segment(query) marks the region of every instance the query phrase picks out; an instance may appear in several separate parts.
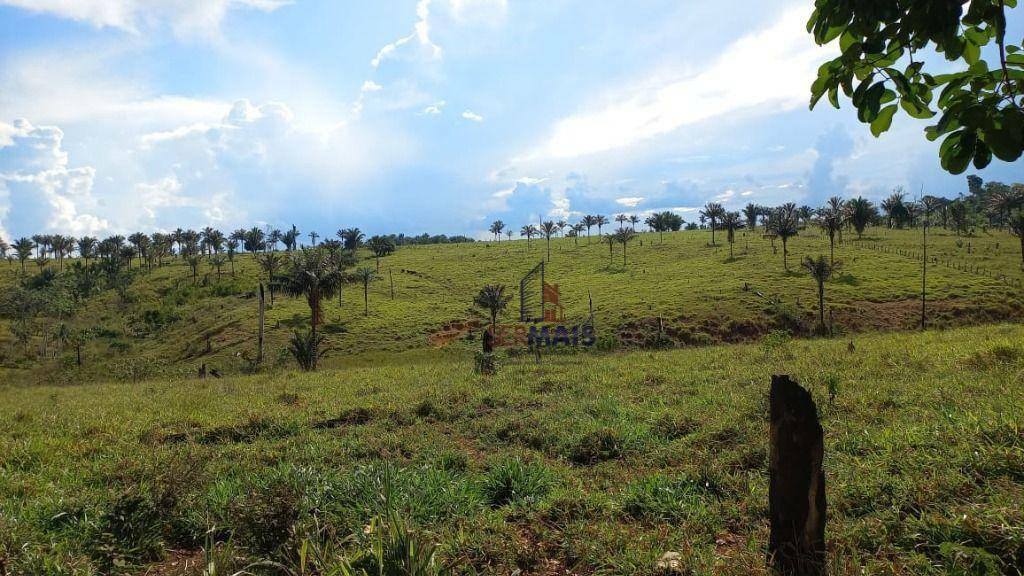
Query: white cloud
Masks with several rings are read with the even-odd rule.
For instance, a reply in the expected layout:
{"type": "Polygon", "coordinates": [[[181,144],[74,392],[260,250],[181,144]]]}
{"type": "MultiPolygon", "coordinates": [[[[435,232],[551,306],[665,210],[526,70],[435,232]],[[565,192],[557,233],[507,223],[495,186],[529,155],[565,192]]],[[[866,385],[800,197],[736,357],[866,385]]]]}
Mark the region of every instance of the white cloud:
{"type": "Polygon", "coordinates": [[[16,223],[22,228],[30,227],[35,231],[59,231],[76,235],[97,233],[110,227],[107,221],[86,211],[96,207],[92,193],[95,171],[91,166],[68,168],[68,154],[62,148],[63,133],[59,128],[51,126],[36,127],[26,120],[21,119],[8,126],[0,121],[0,132],[7,134],[6,143],[0,146],[0,232],[10,227],[10,223],[16,223]]]}
{"type": "Polygon", "coordinates": [[[419,0],[416,6],[417,21],[414,25],[412,33],[382,47],[370,62],[373,67],[378,68],[383,61],[394,56],[396,50],[414,40],[427,51],[428,56],[433,59],[441,58],[442,49],[430,39],[430,25],[429,21],[431,0],[419,0]]]}
{"type": "Polygon", "coordinates": [[[365,80],[361,88],[361,92],[365,93],[370,92],[376,92],[382,90],[383,88],[381,85],[371,80],[365,80]]]}
{"type": "Polygon", "coordinates": [[[625,93],[613,95],[609,98],[613,103],[597,110],[567,117],[555,124],[550,138],[527,158],[571,158],[631,146],[686,125],[749,110],[765,115],[807,104],[809,86],[826,49],[817,47],[807,34],[793,32],[802,30],[806,21],[806,6],[801,4],[787,10],[768,28],[741,38],[726,48],[710,67],[698,74],[667,81],[658,77],[641,83],[625,93]]]}
{"type": "Polygon", "coordinates": [[[422,110],[422,114],[429,115],[440,115],[446,103],[443,99],[430,105],[426,107],[422,110]]]}
{"type": "Polygon", "coordinates": [[[480,22],[495,23],[500,22],[504,17],[507,11],[507,0],[450,0],[452,16],[455,20],[463,23],[468,22],[476,23],[480,22]]]}
{"type": "Polygon", "coordinates": [[[625,207],[634,208],[646,199],[643,197],[623,197],[621,198],[617,198],[615,202],[625,207]]]}
{"type": "Polygon", "coordinates": [[[207,35],[215,33],[226,15],[232,9],[241,8],[254,9],[269,12],[289,3],[289,0],[0,0],[0,4],[87,23],[99,28],[110,27],[124,30],[136,34],[159,25],[169,25],[178,36],[207,35]]]}
{"type": "Polygon", "coordinates": [[[475,122],[481,122],[484,120],[483,116],[476,113],[471,110],[467,109],[461,114],[462,118],[475,122]]]}

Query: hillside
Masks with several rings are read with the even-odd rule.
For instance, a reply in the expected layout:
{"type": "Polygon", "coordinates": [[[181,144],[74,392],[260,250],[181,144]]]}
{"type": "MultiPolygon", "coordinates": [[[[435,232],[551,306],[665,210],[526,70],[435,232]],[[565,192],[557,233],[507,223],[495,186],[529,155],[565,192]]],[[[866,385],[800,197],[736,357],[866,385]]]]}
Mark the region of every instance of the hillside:
{"type": "MultiPolygon", "coordinates": [[[[285,550],[297,550],[303,538],[347,555],[368,545],[367,527],[387,501],[461,573],[504,574],[654,574],[653,564],[666,550],[678,551],[689,574],[763,574],[767,531],[766,406],[768,374],[787,371],[812,392],[822,412],[829,496],[828,540],[833,574],[1010,574],[1023,568],[1024,483],[1024,329],[1014,324],[979,328],[856,337],[853,351],[846,341],[768,339],[762,344],[605,355],[555,355],[538,366],[531,359],[506,360],[495,377],[474,376],[471,360],[431,360],[274,377],[265,375],[218,380],[170,379],[135,385],[0,387],[0,561],[18,573],[90,572],[118,561],[139,574],[197,574],[207,531],[233,544],[217,558],[224,574],[286,542],[285,550]]],[[[296,556],[280,551],[273,557],[294,563],[296,556]]]]}
{"type": "MultiPolygon", "coordinates": [[[[758,232],[738,231],[732,259],[723,232],[716,234],[717,246],[710,246],[710,233],[704,230],[659,234],[646,232],[627,246],[625,265],[621,248],[586,239],[553,238],[545,280],[559,285],[568,322],[585,319],[592,298],[598,335],[610,347],[688,346],[757,339],[775,328],[806,335],[814,325],[817,304],[815,283],[798,266],[804,255],[828,254],[828,241],[815,229],[808,229],[789,242],[789,273],[783,269],[781,241],[773,244],[758,232]]],[[[202,363],[227,374],[245,371],[256,350],[256,287],[262,276],[251,256],[241,254],[219,275],[204,261],[194,286],[190,268],[178,258],[150,271],[137,271],[123,298],[110,289],[79,304],[70,319],[40,318],[28,354],[14,343],[9,322],[0,321],[0,354],[10,380],[74,382],[101,379],[133,379],[194,374],[202,363]],[[60,322],[93,330],[96,336],[84,346],[83,367],[77,369],[71,347],[47,342],[48,358],[38,359],[43,334],[53,334],[60,322]]],[[[504,283],[517,295],[519,279],[546,255],[545,241],[537,240],[401,247],[394,255],[381,259],[379,276],[369,287],[369,315],[364,315],[362,287],[356,281],[347,284],[340,299],[325,304],[325,330],[332,351],[325,361],[329,367],[372,361],[384,354],[391,360],[436,355],[431,336],[486,317],[471,301],[483,284],[504,283]]],[[[870,229],[860,241],[847,237],[836,248],[836,259],[843,262],[841,273],[826,285],[827,306],[836,332],[913,328],[919,323],[920,265],[920,230],[870,229]]],[[[930,256],[935,258],[928,275],[929,326],[941,327],[1020,318],[1022,275],[1018,239],[998,230],[963,239],[937,229],[931,234],[930,256]]],[[[293,330],[308,327],[309,310],[304,300],[277,295],[267,314],[268,366],[292,366],[284,346],[293,330]]],[[[19,280],[17,264],[0,267],[0,283],[8,285],[19,280]]],[[[456,353],[476,348],[475,344],[458,342],[449,347],[456,353]]],[[[517,320],[518,296],[502,320],[517,320]]],[[[361,250],[362,265],[375,265],[369,253],[361,250]]],[[[30,275],[39,272],[29,261],[30,275]]]]}

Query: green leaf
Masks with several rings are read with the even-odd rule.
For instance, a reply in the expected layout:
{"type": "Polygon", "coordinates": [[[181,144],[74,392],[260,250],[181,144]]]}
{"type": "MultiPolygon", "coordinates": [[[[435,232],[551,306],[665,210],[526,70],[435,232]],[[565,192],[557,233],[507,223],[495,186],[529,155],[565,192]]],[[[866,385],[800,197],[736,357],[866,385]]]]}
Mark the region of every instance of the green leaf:
{"type": "Polygon", "coordinates": [[[912,117],[919,119],[928,119],[933,117],[935,113],[921,104],[915,101],[917,99],[910,97],[901,99],[900,104],[906,113],[912,117]]]}
{"type": "Polygon", "coordinates": [[[986,146],[984,142],[978,141],[975,145],[973,160],[974,166],[978,169],[983,169],[991,163],[992,157],[992,153],[988,146],[986,146]]]}
{"type": "Polygon", "coordinates": [[[897,105],[893,104],[880,110],[876,118],[870,125],[871,132],[876,138],[890,129],[893,117],[898,108],[897,105]]]}

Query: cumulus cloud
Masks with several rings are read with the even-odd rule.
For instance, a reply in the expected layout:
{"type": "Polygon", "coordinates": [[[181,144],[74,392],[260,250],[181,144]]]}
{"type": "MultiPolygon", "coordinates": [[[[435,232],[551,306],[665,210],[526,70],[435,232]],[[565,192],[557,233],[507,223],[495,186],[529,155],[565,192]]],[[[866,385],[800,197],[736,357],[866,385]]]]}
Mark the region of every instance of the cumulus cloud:
{"type": "Polygon", "coordinates": [[[0,144],[0,231],[21,235],[41,231],[57,231],[79,235],[98,233],[110,227],[107,221],[91,213],[96,204],[92,194],[95,171],[91,166],[69,168],[68,155],[62,146],[63,133],[59,128],[51,126],[34,127],[28,120],[20,119],[9,125],[0,122],[1,132],[6,134],[5,142],[0,144]]]}
{"type": "Polygon", "coordinates": [[[571,158],[630,146],[688,125],[720,116],[752,110],[762,114],[791,109],[807,102],[807,87],[813,79],[824,49],[817,47],[807,35],[793,33],[802,29],[806,21],[806,6],[801,4],[785,11],[770,27],[743,37],[727,47],[706,70],[693,75],[666,81],[660,76],[639,83],[623,93],[609,95],[610,104],[599,109],[570,116],[556,122],[550,138],[526,158],[571,158]]]}
{"type": "Polygon", "coordinates": [[[467,109],[461,114],[462,118],[475,122],[481,122],[484,120],[483,116],[476,113],[471,110],[467,109]]]}
{"type": "Polygon", "coordinates": [[[207,35],[215,32],[229,11],[237,8],[254,9],[269,12],[288,4],[288,0],[0,0],[0,4],[87,23],[100,28],[108,27],[121,29],[134,34],[159,26],[168,25],[178,36],[207,35]]]}
{"type": "Polygon", "coordinates": [[[430,105],[426,107],[422,110],[422,114],[427,115],[440,115],[446,103],[443,99],[430,105]]]}

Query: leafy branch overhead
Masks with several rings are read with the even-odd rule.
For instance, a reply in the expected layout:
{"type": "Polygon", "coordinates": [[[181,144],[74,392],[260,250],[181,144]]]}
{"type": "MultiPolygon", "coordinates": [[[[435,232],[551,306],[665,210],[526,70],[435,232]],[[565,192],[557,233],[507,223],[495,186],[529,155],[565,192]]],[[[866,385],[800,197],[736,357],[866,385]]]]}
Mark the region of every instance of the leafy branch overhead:
{"type": "Polygon", "coordinates": [[[913,118],[937,120],[924,131],[929,140],[943,139],[939,151],[942,168],[951,173],[963,173],[972,162],[978,170],[988,166],[993,156],[1009,163],[1018,159],[1024,151],[1024,111],[1021,104],[1024,87],[1024,56],[1019,43],[1006,43],[1006,12],[1017,7],[1017,0],[974,0],[969,3],[952,0],[905,0],[886,2],[851,2],[847,0],[817,0],[807,28],[820,46],[839,40],[841,55],[821,65],[811,89],[811,109],[825,96],[835,108],[840,108],[840,89],[858,110],[859,121],[868,124],[876,137],[888,130],[899,108],[913,118]],[[934,75],[924,70],[937,52],[960,70],[934,75]],[[982,57],[991,53],[994,57],[991,65],[982,57]]]}

